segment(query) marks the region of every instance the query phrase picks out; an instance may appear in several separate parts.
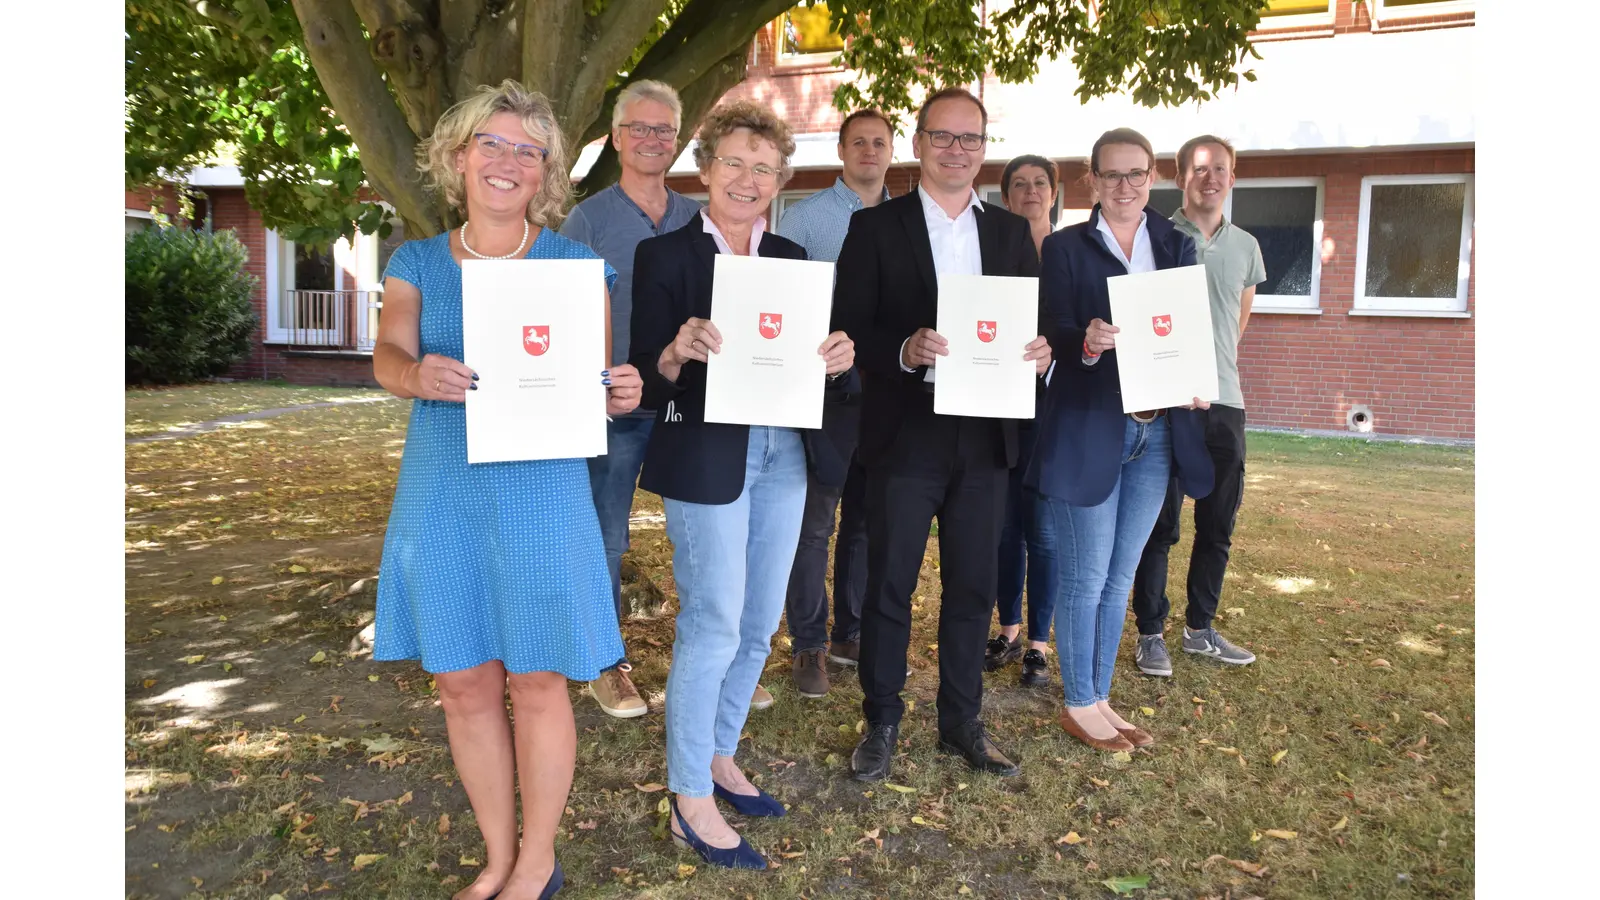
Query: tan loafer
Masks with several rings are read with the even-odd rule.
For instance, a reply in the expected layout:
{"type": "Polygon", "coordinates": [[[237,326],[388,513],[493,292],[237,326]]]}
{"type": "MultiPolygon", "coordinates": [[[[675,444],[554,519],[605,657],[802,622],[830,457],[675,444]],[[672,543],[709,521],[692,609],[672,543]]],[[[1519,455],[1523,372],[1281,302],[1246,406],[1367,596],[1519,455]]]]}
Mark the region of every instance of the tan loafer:
{"type": "Polygon", "coordinates": [[[1131,726],[1127,728],[1117,728],[1118,733],[1125,738],[1136,748],[1148,747],[1155,743],[1154,737],[1146,731],[1136,726],[1131,726]]]}
{"type": "Polygon", "coordinates": [[[1120,734],[1116,737],[1111,739],[1103,739],[1092,737],[1077,724],[1072,718],[1066,709],[1062,709],[1059,714],[1059,723],[1063,730],[1069,735],[1095,749],[1112,752],[1119,751],[1131,751],[1136,748],[1128,739],[1120,734]]]}
{"type": "Polygon", "coordinates": [[[753,693],[751,704],[751,709],[756,710],[763,710],[772,706],[775,701],[774,697],[762,686],[758,684],[753,693]]]}

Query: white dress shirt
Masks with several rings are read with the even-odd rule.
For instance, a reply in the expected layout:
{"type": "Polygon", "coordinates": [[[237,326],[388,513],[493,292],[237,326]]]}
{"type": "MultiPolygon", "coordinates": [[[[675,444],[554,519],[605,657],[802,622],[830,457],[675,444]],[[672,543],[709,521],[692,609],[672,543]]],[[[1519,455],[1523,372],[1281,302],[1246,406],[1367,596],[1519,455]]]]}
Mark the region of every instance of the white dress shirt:
{"type": "MultiPolygon", "coordinates": [[[[734,254],[733,250],[725,237],[710,217],[707,209],[702,208],[701,213],[704,225],[704,231],[712,236],[721,254],[734,254]]],[[[761,238],[766,228],[766,218],[758,217],[753,225],[749,240],[748,255],[753,257],[758,255],[758,249],[761,238]]]]}
{"type": "MultiPolygon", "coordinates": [[[[936,275],[982,275],[982,261],[975,210],[981,208],[981,202],[975,191],[971,192],[967,204],[956,217],[951,218],[919,184],[917,191],[923,209],[932,252],[936,275]]],[[[935,380],[934,366],[928,366],[924,380],[931,383],[935,380]]],[[[899,359],[903,360],[905,344],[909,342],[909,336],[902,344],[899,359]]],[[[915,372],[915,367],[907,367],[901,362],[902,371],[915,372]]]]}
{"type": "MultiPolygon", "coordinates": [[[[1097,219],[1096,229],[1103,242],[1114,256],[1123,263],[1129,274],[1137,274],[1155,271],[1156,267],[1147,226],[1147,214],[1142,213],[1134,239],[1132,258],[1124,253],[1114,233],[1104,217],[1103,210],[1097,219]]],[[[1099,361],[1100,356],[1090,357],[1085,355],[1082,360],[1087,364],[1093,365],[1099,361]]]]}

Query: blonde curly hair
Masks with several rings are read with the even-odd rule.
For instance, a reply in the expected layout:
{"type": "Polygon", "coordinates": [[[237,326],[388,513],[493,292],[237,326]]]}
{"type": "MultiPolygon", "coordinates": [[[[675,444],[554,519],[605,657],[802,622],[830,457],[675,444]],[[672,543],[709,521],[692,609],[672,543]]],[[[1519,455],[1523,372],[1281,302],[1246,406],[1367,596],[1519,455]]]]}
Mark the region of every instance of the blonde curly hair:
{"type": "Polygon", "coordinates": [[[509,112],[518,116],[525,131],[546,148],[541,186],[528,205],[527,217],[535,226],[552,227],[560,223],[572,198],[567,151],[551,104],[545,96],[512,79],[507,79],[497,86],[481,85],[476,94],[453,105],[440,118],[432,134],[417,146],[418,167],[429,190],[442,195],[451,207],[465,213],[466,195],[463,175],[455,169],[455,155],[467,147],[489,119],[499,112],[509,112]]]}
{"type": "Polygon", "coordinates": [[[701,174],[708,173],[721,140],[739,128],[749,129],[755,136],[768,139],[777,146],[780,156],[779,187],[787,182],[793,173],[790,161],[797,147],[790,126],[767,106],[750,100],[736,100],[720,105],[706,116],[698,132],[694,158],[701,174]]]}

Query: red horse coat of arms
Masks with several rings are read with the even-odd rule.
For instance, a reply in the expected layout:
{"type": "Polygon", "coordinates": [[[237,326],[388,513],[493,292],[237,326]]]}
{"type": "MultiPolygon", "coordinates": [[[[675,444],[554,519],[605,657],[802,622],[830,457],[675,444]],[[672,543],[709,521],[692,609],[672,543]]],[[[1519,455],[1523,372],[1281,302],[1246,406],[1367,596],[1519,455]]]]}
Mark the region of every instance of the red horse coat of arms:
{"type": "Polygon", "coordinates": [[[548,352],[550,345],[550,331],[549,326],[536,326],[523,326],[523,346],[526,352],[534,356],[541,356],[548,352]]]}
{"type": "Polygon", "coordinates": [[[981,320],[977,322],[977,336],[980,341],[986,343],[994,341],[997,335],[997,323],[994,321],[983,321],[981,320]]]}
{"type": "Polygon", "coordinates": [[[1157,336],[1166,336],[1170,334],[1172,330],[1172,323],[1170,315],[1159,315],[1152,318],[1152,324],[1154,332],[1157,336]]]}
{"type": "Polygon", "coordinates": [[[782,314],[761,313],[759,318],[758,329],[762,337],[770,340],[778,337],[781,333],[783,318],[782,314]]]}

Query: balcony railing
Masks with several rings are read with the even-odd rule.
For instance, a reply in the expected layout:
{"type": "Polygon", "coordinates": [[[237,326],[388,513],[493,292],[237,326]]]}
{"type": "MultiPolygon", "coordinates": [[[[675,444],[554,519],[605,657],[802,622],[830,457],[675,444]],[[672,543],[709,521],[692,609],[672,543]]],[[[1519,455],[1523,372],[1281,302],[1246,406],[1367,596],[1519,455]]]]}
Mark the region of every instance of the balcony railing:
{"type": "Polygon", "coordinates": [[[293,347],[369,352],[374,350],[383,295],[381,291],[348,291],[292,290],[287,292],[281,313],[288,344],[293,347]]]}

